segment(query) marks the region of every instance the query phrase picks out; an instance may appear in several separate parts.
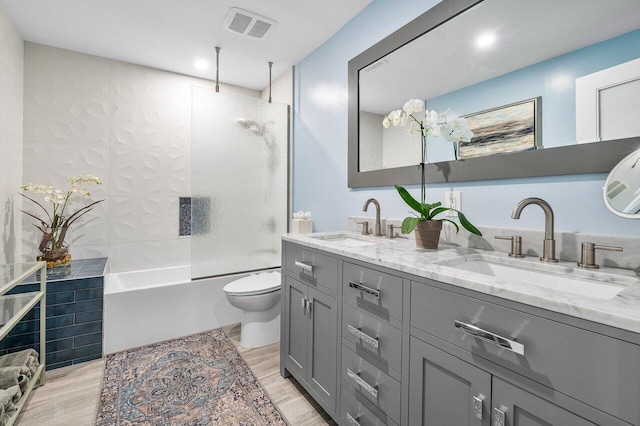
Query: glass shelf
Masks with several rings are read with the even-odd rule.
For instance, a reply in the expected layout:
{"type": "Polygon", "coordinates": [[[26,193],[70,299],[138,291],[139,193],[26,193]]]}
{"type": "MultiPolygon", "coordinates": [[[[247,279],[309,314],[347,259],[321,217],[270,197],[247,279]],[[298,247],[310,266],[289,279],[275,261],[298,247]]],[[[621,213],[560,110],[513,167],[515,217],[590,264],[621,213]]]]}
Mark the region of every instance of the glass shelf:
{"type": "Polygon", "coordinates": [[[45,262],[28,262],[22,263],[0,265],[0,281],[1,285],[0,290],[0,295],[4,294],[31,275],[35,273],[45,265],[45,262]]]}
{"type": "Polygon", "coordinates": [[[15,325],[19,321],[42,299],[43,293],[41,292],[31,292],[21,294],[0,296],[0,339],[4,338],[15,325]]]}

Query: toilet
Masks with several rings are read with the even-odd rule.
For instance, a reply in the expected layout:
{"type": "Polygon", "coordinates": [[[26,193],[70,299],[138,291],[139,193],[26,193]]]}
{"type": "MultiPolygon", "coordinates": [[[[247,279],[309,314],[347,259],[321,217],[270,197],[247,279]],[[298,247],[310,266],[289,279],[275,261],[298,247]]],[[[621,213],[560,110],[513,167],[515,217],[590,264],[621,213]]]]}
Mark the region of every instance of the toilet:
{"type": "Polygon", "coordinates": [[[280,312],[281,280],[280,272],[273,271],[253,274],[234,281],[224,286],[223,290],[230,304],[235,307],[242,310],[241,331],[241,346],[248,348],[254,348],[269,345],[280,341],[280,312]]]}

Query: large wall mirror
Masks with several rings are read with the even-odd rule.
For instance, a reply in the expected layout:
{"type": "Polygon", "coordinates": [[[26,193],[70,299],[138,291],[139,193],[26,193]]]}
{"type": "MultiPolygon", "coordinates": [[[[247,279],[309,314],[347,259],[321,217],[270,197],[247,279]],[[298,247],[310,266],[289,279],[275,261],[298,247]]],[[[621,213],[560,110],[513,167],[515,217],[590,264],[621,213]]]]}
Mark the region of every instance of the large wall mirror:
{"type": "Polygon", "coordinates": [[[492,0],[445,0],[349,62],[349,187],[420,183],[419,166],[421,155],[420,133],[409,133],[406,127],[382,127],[384,117],[410,99],[422,99],[429,110],[448,111],[448,116],[466,116],[476,135],[467,145],[461,159],[455,160],[453,146],[442,138],[430,136],[427,145],[427,179],[431,182],[440,182],[585,173],[608,172],[622,158],[640,145],[640,42],[640,2],[629,0],[538,0],[534,1],[492,0]]]}

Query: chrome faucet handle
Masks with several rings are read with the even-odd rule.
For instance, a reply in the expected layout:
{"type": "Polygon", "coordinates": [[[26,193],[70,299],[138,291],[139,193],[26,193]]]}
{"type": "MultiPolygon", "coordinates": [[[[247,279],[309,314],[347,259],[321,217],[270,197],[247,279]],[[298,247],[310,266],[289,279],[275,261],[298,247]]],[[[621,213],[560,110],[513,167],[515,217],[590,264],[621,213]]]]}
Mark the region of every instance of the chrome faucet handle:
{"type": "Polygon", "coordinates": [[[387,226],[387,238],[393,239],[396,238],[395,234],[395,230],[399,228],[397,225],[390,224],[388,225],[387,226]]]}
{"type": "MultiPolygon", "coordinates": [[[[581,261],[577,263],[578,267],[588,269],[598,269],[599,265],[595,263],[595,250],[600,250],[615,251],[622,252],[624,248],[620,247],[598,245],[588,242],[583,242],[581,245],[581,261]]],[[[636,270],[636,275],[640,269],[636,270]]]]}
{"type": "Polygon", "coordinates": [[[521,258],[526,257],[522,253],[522,237],[517,235],[513,235],[509,237],[507,236],[495,236],[494,239],[511,240],[511,250],[508,254],[508,256],[517,258],[521,258]]]}
{"type": "Polygon", "coordinates": [[[362,221],[364,222],[357,222],[357,224],[362,225],[362,230],[361,234],[363,235],[367,235],[369,234],[368,223],[367,221],[362,221]]]}

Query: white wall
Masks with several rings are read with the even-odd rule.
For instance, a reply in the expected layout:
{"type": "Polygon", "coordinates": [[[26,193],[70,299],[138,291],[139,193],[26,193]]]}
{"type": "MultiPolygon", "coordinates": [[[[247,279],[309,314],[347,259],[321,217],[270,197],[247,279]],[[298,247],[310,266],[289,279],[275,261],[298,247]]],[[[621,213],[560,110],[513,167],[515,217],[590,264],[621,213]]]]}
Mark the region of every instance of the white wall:
{"type": "MultiPolygon", "coordinates": [[[[92,199],[106,199],[73,227],[70,251],[74,259],[109,256],[113,272],[190,264],[190,238],[178,238],[178,197],[190,195],[190,161],[191,85],[214,88],[214,82],[113,60],[27,42],[25,46],[24,81],[24,181],[48,183],[64,189],[67,175],[96,174],[102,179],[103,185],[92,191],[92,199]]],[[[24,218],[23,256],[30,259],[36,255],[38,237],[29,219],[24,218]]],[[[220,92],[260,97],[260,92],[222,84],[220,92]]]]}
{"type": "Polygon", "coordinates": [[[0,6],[0,162],[0,204],[1,230],[2,240],[0,244],[0,264],[16,262],[20,260],[22,226],[19,211],[22,205],[22,200],[17,194],[22,181],[23,110],[23,71],[24,43],[9,17],[0,6]]]}

